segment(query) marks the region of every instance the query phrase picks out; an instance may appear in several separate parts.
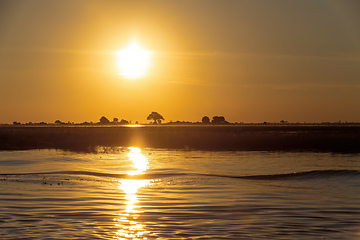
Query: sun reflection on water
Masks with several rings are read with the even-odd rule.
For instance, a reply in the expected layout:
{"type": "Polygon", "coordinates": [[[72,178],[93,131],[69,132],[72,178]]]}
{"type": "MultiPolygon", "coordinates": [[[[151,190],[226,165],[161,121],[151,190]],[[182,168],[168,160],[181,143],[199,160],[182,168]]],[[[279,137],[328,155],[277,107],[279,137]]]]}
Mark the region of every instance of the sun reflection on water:
{"type": "MultiPolygon", "coordinates": [[[[121,228],[116,232],[116,236],[114,238],[121,240],[130,239],[136,240],[139,239],[148,239],[143,235],[151,233],[149,231],[145,231],[145,226],[137,221],[143,211],[140,210],[141,206],[137,205],[138,201],[137,196],[137,191],[142,188],[151,184],[149,180],[121,179],[123,180],[119,180],[119,184],[118,188],[124,191],[125,195],[126,203],[126,207],[125,212],[119,214],[119,218],[115,218],[116,226],[121,228]]],[[[127,172],[127,174],[132,175],[132,176],[137,175],[144,174],[147,168],[147,160],[141,153],[141,149],[134,147],[129,147],[130,151],[128,155],[129,159],[133,162],[133,166],[136,170],[127,172]]]]}
{"type": "Polygon", "coordinates": [[[133,162],[133,167],[137,169],[136,170],[127,172],[128,175],[135,175],[144,174],[147,168],[148,161],[147,160],[141,153],[141,151],[139,148],[135,147],[129,147],[130,151],[128,155],[129,159],[133,162]]]}
{"type": "Polygon", "coordinates": [[[120,182],[119,189],[123,190],[126,194],[125,199],[127,200],[126,205],[126,213],[130,214],[141,213],[141,211],[137,210],[141,207],[135,205],[138,203],[137,196],[137,190],[148,185],[150,181],[148,180],[138,180],[122,179],[124,180],[120,180],[120,182]]]}

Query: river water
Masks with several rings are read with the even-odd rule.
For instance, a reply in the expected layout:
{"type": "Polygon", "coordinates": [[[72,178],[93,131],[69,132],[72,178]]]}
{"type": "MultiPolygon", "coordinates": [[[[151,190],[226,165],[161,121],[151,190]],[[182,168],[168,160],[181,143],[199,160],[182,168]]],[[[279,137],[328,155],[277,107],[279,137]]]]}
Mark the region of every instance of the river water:
{"type": "Polygon", "coordinates": [[[99,148],[97,153],[78,153],[55,150],[0,151],[0,239],[355,239],[360,239],[360,154],[345,154],[302,152],[215,151],[199,151],[132,148],[99,148]]]}

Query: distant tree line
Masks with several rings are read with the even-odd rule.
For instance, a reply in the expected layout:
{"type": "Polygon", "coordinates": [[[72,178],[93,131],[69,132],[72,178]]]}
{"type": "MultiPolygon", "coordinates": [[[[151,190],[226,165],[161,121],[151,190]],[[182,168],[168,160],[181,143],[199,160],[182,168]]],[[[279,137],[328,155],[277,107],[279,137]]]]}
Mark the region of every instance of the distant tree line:
{"type": "Polygon", "coordinates": [[[13,125],[44,125],[48,124],[48,123],[41,121],[43,122],[38,122],[36,123],[30,122],[23,124],[21,122],[15,121],[14,120],[13,125]]]}
{"type": "MultiPolygon", "coordinates": [[[[172,125],[189,125],[193,124],[212,125],[224,125],[228,124],[237,125],[356,125],[360,124],[360,123],[354,122],[341,121],[335,122],[308,123],[305,122],[301,123],[299,122],[295,123],[291,123],[285,120],[281,120],[278,122],[269,122],[265,121],[261,123],[247,123],[239,122],[231,123],[226,120],[224,116],[213,116],[211,120],[208,116],[202,117],[201,121],[196,122],[184,121],[171,121],[167,123],[162,123],[165,119],[162,115],[157,112],[152,112],[147,116],[147,120],[151,122],[149,123],[155,125],[161,124],[172,125]]],[[[42,122],[34,123],[30,122],[23,124],[17,121],[13,121],[13,125],[44,125],[48,124],[63,125],[125,125],[132,124],[132,122],[124,119],[119,120],[119,118],[114,117],[111,122],[107,117],[103,116],[96,122],[88,122],[76,123],[68,121],[69,122],[64,122],[60,120],[56,120],[54,123],[50,123],[42,122]]],[[[134,124],[138,124],[137,120],[134,124]]]]}
{"type": "Polygon", "coordinates": [[[229,124],[229,122],[225,120],[225,117],[223,116],[214,116],[212,120],[210,122],[210,118],[208,116],[204,116],[202,119],[202,124],[229,124]]]}
{"type": "Polygon", "coordinates": [[[97,124],[108,125],[113,124],[117,125],[118,124],[122,125],[131,124],[131,121],[128,121],[124,119],[119,120],[118,118],[113,118],[113,121],[107,120],[109,119],[104,116],[102,116],[97,124]]]}

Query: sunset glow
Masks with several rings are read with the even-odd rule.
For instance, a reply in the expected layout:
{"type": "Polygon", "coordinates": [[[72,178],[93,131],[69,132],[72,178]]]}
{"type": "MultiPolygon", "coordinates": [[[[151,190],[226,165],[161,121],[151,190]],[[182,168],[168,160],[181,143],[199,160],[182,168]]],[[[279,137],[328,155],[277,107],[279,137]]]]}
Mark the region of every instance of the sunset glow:
{"type": "Polygon", "coordinates": [[[118,240],[217,239],[290,239],[294,240],[329,239],[360,240],[360,110],[360,0],[243,0],[181,1],[176,0],[142,1],[0,0],[0,239],[114,239],[118,240]]]}
{"type": "Polygon", "coordinates": [[[205,116],[224,116],[227,121],[233,123],[274,123],[283,120],[295,123],[336,122],[340,121],[360,122],[360,114],[358,110],[359,95],[360,63],[360,26],[358,1],[345,0],[311,1],[242,1],[230,0],[225,2],[216,0],[211,5],[200,1],[161,1],[155,4],[151,1],[142,2],[141,7],[134,1],[38,1],[11,1],[0,8],[5,12],[2,16],[0,47],[0,67],[1,77],[0,100],[3,104],[1,110],[0,123],[11,124],[15,121],[24,124],[56,121],[80,123],[89,122],[97,123],[103,115],[110,120],[117,118],[141,124],[149,123],[146,118],[150,112],[157,111],[165,117],[164,123],[181,121],[198,122],[205,116]]]}
{"type": "Polygon", "coordinates": [[[123,49],[116,52],[116,59],[117,67],[119,71],[119,74],[129,79],[133,79],[143,77],[147,72],[149,68],[152,54],[151,52],[142,48],[140,44],[136,41],[132,41],[127,47],[123,49]]]}

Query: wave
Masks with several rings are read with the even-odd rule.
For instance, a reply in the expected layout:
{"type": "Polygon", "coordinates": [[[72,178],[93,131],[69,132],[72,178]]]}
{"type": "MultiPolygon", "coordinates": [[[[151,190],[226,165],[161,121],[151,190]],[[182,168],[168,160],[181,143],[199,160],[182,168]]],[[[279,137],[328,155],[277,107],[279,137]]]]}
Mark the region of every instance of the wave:
{"type": "Polygon", "coordinates": [[[273,180],[294,179],[299,179],[320,178],[334,177],[345,176],[360,176],[360,171],[354,170],[313,170],[311,171],[303,171],[287,173],[279,174],[258,175],[242,176],[230,176],[233,178],[238,178],[254,180],[273,180]]]}
{"type": "Polygon", "coordinates": [[[0,174],[0,176],[17,176],[38,175],[55,175],[53,174],[60,175],[58,174],[67,175],[84,175],[100,177],[124,178],[127,179],[147,179],[160,178],[176,176],[181,175],[187,175],[184,173],[173,173],[153,174],[141,174],[137,175],[121,174],[103,173],[99,172],[87,171],[55,171],[51,172],[46,172],[26,173],[18,173],[4,174],[0,174]]]}
{"type": "Polygon", "coordinates": [[[254,175],[244,175],[240,176],[232,175],[207,174],[197,173],[161,173],[133,175],[123,174],[118,174],[106,173],[87,171],[62,171],[48,172],[26,173],[22,173],[0,174],[0,176],[15,176],[38,175],[50,175],[54,174],[71,175],[84,175],[100,177],[107,177],[127,179],[153,179],[170,177],[187,176],[195,175],[196,176],[214,177],[231,178],[241,179],[256,180],[282,180],[318,178],[323,178],[347,176],[360,176],[360,171],[354,170],[345,170],[321,170],[303,171],[287,173],[276,174],[254,175]]]}

